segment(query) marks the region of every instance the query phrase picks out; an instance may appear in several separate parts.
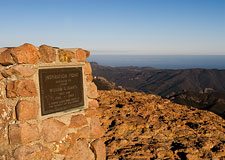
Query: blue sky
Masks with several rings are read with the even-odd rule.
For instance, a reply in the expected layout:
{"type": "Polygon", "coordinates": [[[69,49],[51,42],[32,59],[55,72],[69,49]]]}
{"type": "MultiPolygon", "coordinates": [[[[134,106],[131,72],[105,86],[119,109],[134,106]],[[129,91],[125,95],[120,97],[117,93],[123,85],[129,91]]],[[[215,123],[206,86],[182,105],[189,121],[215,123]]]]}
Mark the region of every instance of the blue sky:
{"type": "Polygon", "coordinates": [[[115,53],[157,54],[225,54],[225,0],[79,0],[0,0],[0,47],[9,46],[17,46],[27,42],[38,46],[42,44],[46,44],[63,48],[78,47],[90,50],[94,53],[115,53]]]}

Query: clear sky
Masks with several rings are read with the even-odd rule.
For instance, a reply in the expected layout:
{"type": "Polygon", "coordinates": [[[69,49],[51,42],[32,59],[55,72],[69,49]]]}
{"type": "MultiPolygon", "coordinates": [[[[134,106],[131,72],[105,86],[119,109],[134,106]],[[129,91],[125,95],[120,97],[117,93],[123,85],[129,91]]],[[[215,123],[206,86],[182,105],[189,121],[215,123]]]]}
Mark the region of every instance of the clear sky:
{"type": "Polygon", "coordinates": [[[80,47],[98,53],[125,53],[154,54],[225,54],[225,0],[78,0],[0,0],[0,47],[11,46],[17,46],[27,42],[38,46],[44,44],[66,48],[80,47]]]}

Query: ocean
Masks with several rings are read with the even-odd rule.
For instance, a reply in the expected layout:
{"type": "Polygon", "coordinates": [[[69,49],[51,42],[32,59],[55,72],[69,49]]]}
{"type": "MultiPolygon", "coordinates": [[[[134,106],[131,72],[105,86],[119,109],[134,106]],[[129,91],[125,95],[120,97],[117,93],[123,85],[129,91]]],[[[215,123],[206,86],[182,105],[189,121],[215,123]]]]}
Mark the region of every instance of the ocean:
{"type": "Polygon", "coordinates": [[[129,66],[148,67],[152,67],[160,69],[186,69],[195,68],[216,69],[225,69],[225,55],[91,55],[87,60],[90,62],[96,62],[101,65],[108,66],[115,66],[113,67],[122,66],[129,66]]]}

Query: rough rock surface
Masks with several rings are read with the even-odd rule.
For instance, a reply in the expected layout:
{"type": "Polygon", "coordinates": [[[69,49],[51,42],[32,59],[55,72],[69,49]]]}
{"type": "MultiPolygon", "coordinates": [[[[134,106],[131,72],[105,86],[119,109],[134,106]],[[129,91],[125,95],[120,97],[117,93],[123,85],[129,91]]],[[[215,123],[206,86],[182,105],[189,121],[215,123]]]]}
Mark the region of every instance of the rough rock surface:
{"type": "Polygon", "coordinates": [[[70,60],[70,62],[73,57],[76,61],[80,62],[84,62],[86,61],[86,57],[87,59],[90,55],[90,52],[86,50],[84,50],[80,48],[69,48],[60,50],[59,49],[60,61],[65,61],[66,59],[65,59],[66,57],[70,59],[67,60],[70,60]]]}
{"type": "Polygon", "coordinates": [[[25,123],[19,124],[11,124],[9,127],[9,136],[10,144],[23,144],[30,143],[30,142],[38,140],[40,137],[38,126],[34,124],[30,124],[26,122],[25,123]]]}
{"type": "Polygon", "coordinates": [[[16,111],[18,120],[27,120],[36,119],[38,115],[38,106],[36,102],[23,100],[24,101],[20,101],[16,107],[16,111]]]}
{"type": "Polygon", "coordinates": [[[101,125],[100,121],[98,117],[92,117],[90,125],[90,138],[101,138],[105,133],[104,129],[101,127],[101,125]]]}
{"type": "Polygon", "coordinates": [[[37,64],[40,56],[40,54],[36,48],[36,47],[30,44],[29,44],[26,43],[18,47],[11,49],[10,48],[10,53],[16,63],[24,63],[33,64],[37,64]]]}
{"type": "Polygon", "coordinates": [[[90,160],[94,159],[90,157],[92,157],[90,150],[89,150],[87,141],[83,139],[82,139],[75,141],[74,145],[70,148],[69,147],[67,158],[66,156],[66,160],[90,160]]]}
{"type": "Polygon", "coordinates": [[[101,107],[97,108],[101,113],[100,119],[103,127],[106,133],[103,139],[106,145],[107,158],[110,160],[115,159],[178,159],[183,160],[187,159],[190,160],[225,159],[225,120],[213,113],[212,112],[204,111],[193,108],[175,104],[166,99],[163,99],[159,96],[149,94],[135,93],[113,90],[115,91],[99,91],[100,96],[98,99],[101,107]]]}
{"type": "Polygon", "coordinates": [[[57,51],[59,52],[58,53],[60,62],[71,62],[74,57],[74,55],[75,53],[71,51],[61,49],[57,51]]]}
{"type": "Polygon", "coordinates": [[[44,62],[49,63],[56,61],[56,53],[55,49],[50,46],[45,45],[41,45],[39,48],[40,56],[40,60],[44,62]]]}
{"type": "Polygon", "coordinates": [[[5,65],[10,65],[15,63],[10,53],[10,50],[8,49],[4,51],[5,52],[0,53],[0,64],[5,65]]]}
{"type": "Polygon", "coordinates": [[[36,145],[31,145],[23,146],[19,147],[15,150],[14,155],[17,160],[30,160],[34,159],[45,160],[51,160],[52,158],[52,157],[51,153],[49,149],[45,147],[40,144],[34,144],[36,145]]]}
{"type": "Polygon", "coordinates": [[[101,140],[96,140],[92,142],[91,145],[92,148],[95,154],[95,159],[98,160],[105,160],[106,154],[105,149],[105,145],[103,141],[101,140]]]}
{"type": "Polygon", "coordinates": [[[34,76],[35,70],[30,67],[31,66],[18,65],[16,66],[14,66],[8,69],[3,70],[2,73],[4,77],[9,77],[15,75],[13,76],[22,77],[31,77],[33,74],[34,76]]]}
{"type": "Polygon", "coordinates": [[[42,131],[43,137],[46,142],[52,142],[61,140],[65,135],[66,137],[67,130],[67,126],[63,123],[55,119],[47,119],[45,120],[44,120],[42,125],[43,125],[42,131]]]}
{"type": "Polygon", "coordinates": [[[73,128],[78,128],[88,124],[88,122],[84,115],[80,114],[77,115],[73,116],[72,116],[70,124],[70,126],[68,127],[73,128]]]}
{"type": "Polygon", "coordinates": [[[109,82],[108,80],[103,77],[97,77],[93,79],[93,81],[96,85],[99,91],[100,90],[111,90],[115,89],[116,85],[115,87],[115,83],[109,82]]]}
{"type": "Polygon", "coordinates": [[[6,48],[0,48],[0,53],[4,52],[4,51],[8,49],[6,48]]]}
{"type": "Polygon", "coordinates": [[[96,85],[92,82],[88,87],[87,92],[87,96],[90,98],[97,98],[99,95],[98,94],[96,85]]]}
{"type": "Polygon", "coordinates": [[[87,59],[90,55],[90,52],[86,50],[84,50],[80,48],[78,48],[75,55],[75,60],[76,58],[78,62],[85,62],[86,61],[86,57],[87,59]]]}
{"type": "Polygon", "coordinates": [[[10,81],[7,86],[7,97],[11,98],[15,98],[17,96],[28,97],[32,97],[37,95],[37,92],[36,87],[33,81],[31,80],[17,80],[13,81],[10,81]]]}

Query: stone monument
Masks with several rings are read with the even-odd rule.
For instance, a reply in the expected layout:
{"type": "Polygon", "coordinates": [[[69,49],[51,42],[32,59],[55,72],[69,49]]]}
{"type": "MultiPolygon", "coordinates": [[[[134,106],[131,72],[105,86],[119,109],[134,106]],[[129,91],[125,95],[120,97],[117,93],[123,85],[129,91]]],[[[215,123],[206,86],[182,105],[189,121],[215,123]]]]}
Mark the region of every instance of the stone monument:
{"type": "Polygon", "coordinates": [[[0,159],[17,159],[25,160],[38,159],[49,160],[53,159],[58,160],[62,159],[85,160],[104,160],[106,157],[104,142],[100,138],[105,134],[98,117],[99,114],[96,109],[99,105],[96,99],[98,96],[97,88],[92,81],[93,78],[90,63],[86,62],[86,58],[91,54],[87,51],[79,48],[67,49],[59,49],[44,45],[37,47],[30,44],[24,44],[18,47],[9,49],[5,48],[0,48],[0,142],[0,159]]]}

